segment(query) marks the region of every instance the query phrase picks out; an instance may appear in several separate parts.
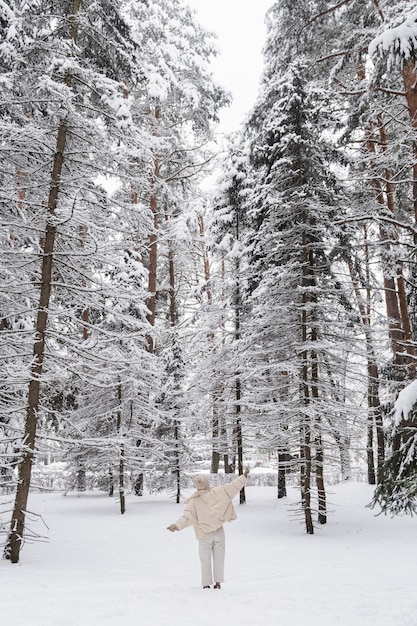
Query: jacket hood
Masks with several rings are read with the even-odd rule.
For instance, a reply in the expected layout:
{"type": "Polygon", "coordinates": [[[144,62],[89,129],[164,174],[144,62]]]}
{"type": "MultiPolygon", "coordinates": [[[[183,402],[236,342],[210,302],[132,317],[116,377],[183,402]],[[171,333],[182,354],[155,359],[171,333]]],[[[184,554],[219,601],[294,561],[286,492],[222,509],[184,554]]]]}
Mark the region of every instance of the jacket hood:
{"type": "Polygon", "coordinates": [[[185,502],[186,504],[193,500],[194,499],[201,496],[202,495],[207,493],[210,491],[210,487],[209,489],[205,489],[199,490],[195,492],[185,500],[185,502]]]}

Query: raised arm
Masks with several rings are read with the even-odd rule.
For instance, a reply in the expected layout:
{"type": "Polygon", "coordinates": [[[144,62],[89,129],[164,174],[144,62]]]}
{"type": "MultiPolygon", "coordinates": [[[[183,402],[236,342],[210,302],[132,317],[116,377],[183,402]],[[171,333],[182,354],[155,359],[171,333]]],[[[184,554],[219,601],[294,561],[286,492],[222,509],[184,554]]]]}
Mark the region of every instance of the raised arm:
{"type": "Polygon", "coordinates": [[[232,500],[240,491],[247,483],[247,476],[249,472],[249,468],[246,468],[245,473],[241,475],[235,479],[231,482],[223,485],[224,490],[228,497],[232,500]]]}

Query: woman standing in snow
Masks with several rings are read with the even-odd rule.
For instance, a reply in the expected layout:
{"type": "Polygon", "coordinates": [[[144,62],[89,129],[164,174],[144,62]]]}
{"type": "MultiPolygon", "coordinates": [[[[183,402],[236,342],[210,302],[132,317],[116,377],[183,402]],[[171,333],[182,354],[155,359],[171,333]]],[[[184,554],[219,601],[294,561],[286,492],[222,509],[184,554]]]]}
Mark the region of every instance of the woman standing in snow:
{"type": "Polygon", "coordinates": [[[211,487],[207,476],[203,475],[197,476],[194,480],[194,486],[198,490],[185,501],[186,505],[183,515],[173,524],[167,527],[172,533],[193,525],[196,537],[199,541],[199,553],[201,564],[202,585],[204,589],[210,588],[214,580],[214,589],[220,589],[224,578],[225,536],[223,526],[224,522],[230,522],[237,519],[232,500],[246,484],[250,468],[246,468],[244,474],[227,484],[211,487]]]}

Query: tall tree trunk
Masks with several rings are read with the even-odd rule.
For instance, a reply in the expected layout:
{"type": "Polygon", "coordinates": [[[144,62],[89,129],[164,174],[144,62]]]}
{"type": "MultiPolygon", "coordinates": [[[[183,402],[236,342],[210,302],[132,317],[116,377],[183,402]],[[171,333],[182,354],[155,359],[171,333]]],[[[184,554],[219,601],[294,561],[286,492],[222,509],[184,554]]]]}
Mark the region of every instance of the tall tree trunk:
{"type": "Polygon", "coordinates": [[[35,328],[35,339],[33,347],[33,358],[28,393],[25,427],[18,473],[18,482],[14,507],[8,539],[5,549],[5,557],[15,564],[19,561],[20,550],[22,546],[26,511],[31,479],[31,475],[37,428],[39,401],[41,380],[45,351],[45,340],[52,285],[52,271],[56,232],[55,217],[58,200],[60,180],[62,172],[67,134],[67,121],[64,117],[59,124],[47,207],[48,214],[42,258],[40,295],[35,328]]]}
{"type": "MultiPolygon", "coordinates": [[[[287,496],[286,483],[286,475],[289,468],[290,458],[290,454],[287,444],[279,445],[277,453],[278,461],[277,493],[277,498],[280,499],[287,496]]],[[[288,400],[288,391],[289,387],[288,380],[288,371],[285,370],[280,372],[280,376],[282,380],[279,385],[279,400],[283,401],[288,400]]],[[[273,401],[274,405],[278,406],[278,399],[273,396],[273,401]]],[[[273,385],[272,377],[268,376],[268,379],[271,385],[273,385]]],[[[285,425],[283,428],[284,432],[289,428],[285,425]]]]}
{"type": "MultiPolygon", "coordinates": [[[[241,382],[239,376],[237,376],[235,382],[236,411],[235,423],[235,427],[237,450],[238,471],[238,475],[243,474],[243,436],[241,420],[241,382]]],[[[246,500],[245,488],[243,487],[240,492],[239,496],[239,500],[240,504],[244,504],[246,500]]]]}
{"type": "MultiPolygon", "coordinates": [[[[238,474],[243,474],[243,436],[241,418],[241,398],[242,394],[241,385],[240,372],[235,372],[235,428],[237,448],[238,474]]],[[[235,341],[240,341],[241,337],[241,309],[242,305],[241,301],[240,280],[240,263],[238,258],[236,264],[236,276],[235,299],[235,341]]],[[[244,504],[246,501],[245,487],[240,492],[240,504],[244,504]]]]}
{"type": "MultiPolygon", "coordinates": [[[[147,310],[148,308],[147,320],[152,330],[147,336],[147,351],[153,355],[155,351],[155,346],[154,331],[156,319],[157,284],[158,262],[158,237],[159,223],[157,189],[160,175],[159,159],[157,154],[154,154],[153,171],[150,183],[151,187],[150,204],[150,208],[153,220],[153,229],[149,236],[148,280],[148,287],[147,310]]],[[[133,484],[133,492],[138,496],[143,496],[144,475],[141,471],[136,477],[133,484]]],[[[154,128],[153,133],[156,137],[159,132],[158,127],[161,115],[160,107],[156,106],[154,113],[154,128]]],[[[131,200],[133,204],[137,198],[137,192],[133,189],[131,192],[131,200]]],[[[142,442],[139,438],[136,443],[138,449],[142,442]]]]}
{"type": "MultiPolygon", "coordinates": [[[[121,514],[124,514],[126,509],[125,496],[125,448],[122,442],[119,449],[119,494],[120,510],[121,514]]],[[[119,437],[121,436],[122,422],[122,386],[120,382],[117,388],[118,407],[116,421],[116,430],[119,437]]]]}
{"type": "Polygon", "coordinates": [[[119,463],[119,492],[120,510],[121,514],[124,514],[126,510],[125,487],[125,448],[124,444],[120,444],[119,463]]]}
{"type": "MultiPolygon", "coordinates": [[[[412,193],[414,216],[414,225],[417,225],[417,99],[416,68],[414,61],[410,60],[404,66],[402,71],[403,83],[405,88],[407,105],[413,133],[413,141],[412,145],[413,149],[414,159],[412,171],[413,176],[412,189],[412,193]]],[[[409,377],[413,380],[416,376],[416,359],[411,359],[409,369],[409,377]]],[[[414,244],[417,245],[417,237],[415,234],[414,239],[414,244]]],[[[416,276],[416,272],[413,267],[413,276],[416,276]]],[[[417,323],[417,319],[413,319],[414,325],[417,323]]],[[[411,333],[412,336],[412,328],[411,333]]]]}
{"type": "MultiPolygon", "coordinates": [[[[300,474],[301,502],[304,515],[306,530],[307,534],[313,534],[314,530],[311,507],[311,482],[312,470],[311,447],[311,419],[309,414],[310,396],[309,390],[308,359],[307,341],[308,337],[307,326],[307,307],[309,303],[308,286],[309,288],[309,254],[306,234],[304,230],[302,237],[303,262],[302,271],[302,285],[303,289],[302,296],[301,327],[301,339],[303,347],[301,355],[301,392],[304,409],[300,426],[300,452],[301,470],[300,474]]],[[[304,214],[304,223],[307,223],[307,218],[304,214]]]]}
{"type": "MultiPolygon", "coordinates": [[[[324,452],[321,432],[319,430],[314,439],[316,451],[315,460],[315,466],[316,480],[318,503],[318,522],[321,524],[327,524],[327,506],[324,476],[324,452]]],[[[321,427],[316,423],[316,429],[321,427]]]]}
{"type": "MultiPolygon", "coordinates": [[[[376,485],[375,463],[374,452],[374,419],[372,411],[368,411],[367,430],[366,446],[367,464],[367,468],[368,484],[372,485],[376,485]]],[[[369,385],[368,388],[368,407],[369,405],[369,400],[370,396],[369,391],[369,385]]]]}
{"type": "MultiPolygon", "coordinates": [[[[149,294],[147,302],[147,307],[149,312],[147,316],[148,321],[152,328],[155,326],[156,314],[157,280],[158,260],[158,237],[159,221],[158,210],[157,187],[160,175],[158,155],[154,155],[154,168],[151,183],[151,188],[150,207],[153,218],[153,230],[149,237],[149,256],[148,279],[148,290],[149,294]]],[[[160,106],[156,106],[154,113],[155,126],[153,135],[157,136],[159,132],[158,127],[161,116],[160,106]]],[[[154,337],[148,334],[148,352],[153,353],[155,348],[154,343],[154,337]]]]}
{"type": "MultiPolygon", "coordinates": [[[[407,364],[408,374],[409,378],[415,378],[415,349],[412,340],[412,333],[405,287],[405,282],[403,274],[403,260],[396,258],[396,264],[397,286],[399,309],[402,326],[404,343],[402,347],[403,359],[407,364]],[[408,355],[408,359],[405,355],[406,351],[408,355]]],[[[385,180],[385,192],[387,207],[395,220],[396,214],[394,196],[394,187],[392,181],[392,176],[390,170],[386,167],[384,176],[385,180]]],[[[384,154],[388,151],[388,138],[385,126],[381,116],[379,116],[379,130],[381,149],[384,154]]],[[[394,239],[398,241],[398,236],[396,232],[394,239]]]]}
{"type": "MultiPolygon", "coordinates": [[[[403,370],[405,362],[404,356],[405,336],[401,316],[396,283],[391,272],[386,268],[385,258],[389,264],[392,257],[391,241],[392,237],[383,224],[380,224],[380,234],[382,257],[382,268],[385,298],[388,321],[389,335],[393,357],[393,361],[396,371],[396,378],[403,378],[404,374],[403,370]]],[[[383,188],[380,180],[375,178],[372,183],[373,187],[373,192],[377,201],[382,207],[386,207],[383,188]]],[[[372,154],[377,155],[376,147],[379,143],[376,138],[372,126],[369,130],[369,135],[366,144],[368,151],[372,154]]],[[[387,200],[392,201],[392,198],[388,193],[387,200]]],[[[380,126],[382,126],[382,120],[380,120],[380,126]]],[[[392,205],[389,209],[393,211],[392,205]]]]}
{"type": "MultiPolygon", "coordinates": [[[[168,242],[168,253],[169,275],[170,286],[169,291],[169,298],[170,304],[169,309],[169,313],[171,329],[175,331],[178,321],[178,315],[175,284],[175,269],[174,254],[172,242],[168,242]]],[[[178,407],[176,405],[176,413],[174,417],[174,473],[176,484],[176,504],[180,503],[181,497],[181,459],[180,444],[181,436],[180,423],[177,415],[178,407]]],[[[174,383],[176,392],[180,393],[180,386],[179,381],[177,378],[174,383]]],[[[165,220],[168,221],[169,219],[168,211],[165,209],[165,220]]],[[[175,373],[173,377],[177,377],[175,373]]]]}
{"type": "Polygon", "coordinates": [[[109,491],[108,493],[109,497],[113,497],[114,495],[114,477],[112,468],[110,467],[108,471],[109,485],[109,491]]]}
{"type": "MultiPolygon", "coordinates": [[[[311,430],[310,419],[306,410],[301,425],[301,440],[300,449],[301,471],[300,477],[301,497],[301,502],[304,515],[306,530],[307,534],[314,534],[314,529],[311,508],[311,476],[312,472],[311,451],[311,430]]],[[[303,380],[303,394],[307,392],[305,381],[303,380]]],[[[305,407],[307,409],[308,403],[308,395],[304,398],[306,402],[305,407]]],[[[305,369],[303,366],[303,374],[306,374],[305,369]]],[[[306,358],[306,353],[302,355],[306,358]]]]}
{"type": "MultiPolygon", "coordinates": [[[[315,459],[315,467],[316,481],[318,500],[318,522],[324,525],[327,521],[327,512],[326,495],[324,479],[324,454],[321,429],[321,420],[318,415],[315,420],[315,435],[314,440],[316,452],[315,459]]],[[[318,385],[319,381],[318,360],[316,350],[311,350],[311,391],[313,399],[318,405],[319,395],[319,389],[318,385]]],[[[317,342],[318,337],[317,333],[317,329],[314,325],[311,332],[311,339],[312,343],[317,342]]]]}
{"type": "Polygon", "coordinates": [[[176,483],[176,503],[179,504],[181,500],[181,476],[180,453],[179,447],[180,441],[180,427],[178,419],[174,419],[174,430],[175,452],[175,466],[174,471],[176,483]]]}
{"type": "Polygon", "coordinates": [[[287,492],[286,487],[286,476],[288,460],[289,455],[286,450],[278,450],[278,470],[277,493],[277,498],[280,499],[287,496],[287,492]]]}
{"type": "Polygon", "coordinates": [[[339,448],[340,462],[341,474],[341,478],[344,482],[352,479],[352,468],[350,456],[350,437],[341,435],[336,437],[336,442],[339,448]]]}
{"type": "MultiPolygon", "coordinates": [[[[86,341],[89,337],[89,332],[90,314],[89,307],[85,306],[81,312],[82,328],[83,340],[86,341]]],[[[86,235],[86,229],[84,225],[80,225],[79,229],[80,243],[80,248],[83,249],[84,247],[84,242],[86,235]]],[[[81,280],[82,287],[84,288],[87,286],[87,282],[84,276],[81,280]]],[[[86,269],[84,266],[82,270],[86,269]]]]}
{"type": "Polygon", "coordinates": [[[212,429],[212,444],[211,461],[210,470],[212,474],[216,474],[219,472],[220,460],[220,454],[218,450],[219,440],[219,422],[218,417],[217,408],[213,403],[212,429]]]}
{"type": "Polygon", "coordinates": [[[402,72],[403,82],[405,89],[405,96],[412,127],[414,132],[413,143],[414,162],[413,167],[413,184],[412,191],[414,214],[415,223],[417,223],[417,97],[416,70],[414,60],[409,60],[404,66],[402,72]]]}
{"type": "MultiPolygon", "coordinates": [[[[149,257],[148,280],[148,288],[149,294],[147,302],[148,314],[147,319],[151,327],[154,329],[156,317],[157,274],[158,254],[158,229],[159,225],[158,212],[158,204],[156,196],[152,195],[150,202],[150,206],[153,217],[153,230],[149,237],[149,257]]],[[[148,351],[153,354],[155,348],[153,335],[149,334],[147,338],[148,344],[148,351]]],[[[155,180],[158,172],[158,162],[155,158],[155,180]]]]}

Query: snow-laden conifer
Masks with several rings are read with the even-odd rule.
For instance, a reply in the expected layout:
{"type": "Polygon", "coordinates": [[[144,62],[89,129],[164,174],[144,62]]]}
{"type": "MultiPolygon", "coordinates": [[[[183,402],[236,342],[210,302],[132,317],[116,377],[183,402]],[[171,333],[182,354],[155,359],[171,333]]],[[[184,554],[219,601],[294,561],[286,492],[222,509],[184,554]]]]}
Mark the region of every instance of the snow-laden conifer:
{"type": "MultiPolygon", "coordinates": [[[[24,421],[24,434],[21,442],[17,429],[15,445],[19,471],[16,500],[6,554],[14,563],[18,560],[23,538],[26,506],[32,463],[40,461],[39,448],[44,423],[51,438],[51,414],[54,410],[57,435],[76,407],[86,418],[97,410],[116,421],[120,412],[130,409],[135,420],[144,409],[135,391],[124,406],[125,390],[135,371],[144,384],[145,409],[149,418],[152,380],[141,376],[140,371],[152,372],[152,366],[143,346],[146,322],[141,310],[133,321],[127,303],[145,298],[144,286],[135,292],[125,283],[112,281],[112,274],[120,272],[125,248],[134,240],[129,227],[129,205],[109,201],[106,191],[97,183],[98,177],[110,174],[126,178],[129,174],[126,145],[132,146],[147,159],[148,145],[133,123],[126,86],[135,86],[142,80],[137,61],[138,46],[120,12],[120,3],[78,1],[70,2],[15,2],[20,32],[16,54],[7,58],[1,96],[6,108],[0,128],[3,185],[0,199],[2,218],[6,233],[1,250],[2,270],[1,296],[4,300],[5,319],[2,340],[8,358],[3,365],[3,380],[9,391],[3,411],[12,414],[18,429],[24,421]],[[74,396],[64,413],[55,410],[54,395],[74,396]],[[94,391],[105,386],[110,400],[106,404],[102,395],[98,403],[94,391]],[[107,321],[110,315],[123,330],[123,340],[107,321]]],[[[79,423],[71,422],[81,438],[86,434],[79,423]]],[[[113,458],[119,460],[120,441],[113,446],[119,450],[113,458]]],[[[144,218],[141,228],[146,231],[147,224],[144,218]]]]}

